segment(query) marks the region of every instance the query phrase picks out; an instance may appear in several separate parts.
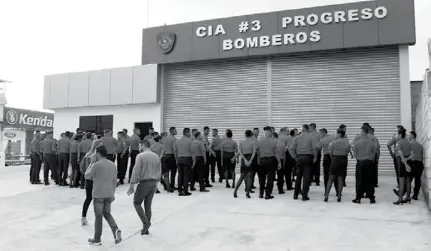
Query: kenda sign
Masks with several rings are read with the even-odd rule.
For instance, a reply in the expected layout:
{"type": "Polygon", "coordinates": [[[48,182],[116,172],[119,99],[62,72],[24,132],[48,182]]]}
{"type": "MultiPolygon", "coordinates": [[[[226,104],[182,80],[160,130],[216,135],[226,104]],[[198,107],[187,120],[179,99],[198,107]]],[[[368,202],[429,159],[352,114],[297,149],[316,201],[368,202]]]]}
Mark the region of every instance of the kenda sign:
{"type": "Polygon", "coordinates": [[[143,29],[142,64],[158,64],[253,56],[262,56],[286,53],[292,53],[327,50],[406,45],[412,45],[416,43],[414,0],[380,0],[376,1],[363,1],[354,3],[289,10],[201,21],[143,29]]]}
{"type": "Polygon", "coordinates": [[[4,107],[4,113],[3,123],[4,127],[24,128],[31,129],[37,129],[41,130],[48,129],[52,129],[53,125],[54,117],[54,113],[50,113],[28,110],[20,109],[8,107],[4,107]]]}

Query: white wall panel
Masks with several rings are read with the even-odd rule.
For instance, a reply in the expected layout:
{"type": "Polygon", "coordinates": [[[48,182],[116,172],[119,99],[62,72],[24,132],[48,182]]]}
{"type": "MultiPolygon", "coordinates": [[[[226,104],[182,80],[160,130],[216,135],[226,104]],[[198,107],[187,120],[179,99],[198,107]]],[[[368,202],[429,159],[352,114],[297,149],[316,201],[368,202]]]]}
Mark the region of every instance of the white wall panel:
{"type": "Polygon", "coordinates": [[[96,71],[92,71],[88,74],[90,74],[89,89],[89,106],[104,106],[109,105],[110,95],[110,70],[100,70],[96,71]]]}
{"type": "Polygon", "coordinates": [[[79,126],[79,117],[82,116],[107,115],[113,115],[114,120],[113,125],[114,132],[127,128],[129,132],[132,132],[134,127],[134,122],[153,122],[153,127],[160,132],[161,131],[160,114],[160,104],[140,104],[138,105],[110,106],[83,107],[80,108],[54,109],[54,135],[57,136],[62,132],[67,131],[75,131],[79,126]]]}
{"type": "Polygon", "coordinates": [[[89,96],[89,72],[80,72],[76,73],[70,73],[69,92],[69,107],[77,107],[88,106],[89,96]]]}
{"type": "Polygon", "coordinates": [[[58,75],[53,75],[50,77],[49,92],[50,93],[49,98],[49,108],[63,108],[68,107],[69,85],[69,74],[60,74],[58,75]]]}
{"type": "Polygon", "coordinates": [[[158,102],[158,84],[157,65],[144,65],[140,66],[133,67],[133,103],[137,104],[138,103],[149,103],[158,102]]]}
{"type": "Polygon", "coordinates": [[[43,101],[43,108],[45,109],[49,109],[50,107],[49,102],[50,104],[50,76],[45,76],[44,79],[44,84],[43,101]]]}
{"type": "Polygon", "coordinates": [[[132,95],[133,89],[133,67],[128,67],[126,68],[117,68],[111,70],[111,78],[110,101],[110,105],[132,104],[133,94],[132,95]]]}

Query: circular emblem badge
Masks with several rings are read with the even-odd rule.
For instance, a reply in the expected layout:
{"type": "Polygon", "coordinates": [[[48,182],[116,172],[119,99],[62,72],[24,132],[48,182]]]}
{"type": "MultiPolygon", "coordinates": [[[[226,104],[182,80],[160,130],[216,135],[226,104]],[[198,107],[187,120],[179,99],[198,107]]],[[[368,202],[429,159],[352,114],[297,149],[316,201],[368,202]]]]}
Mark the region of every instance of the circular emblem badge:
{"type": "Polygon", "coordinates": [[[16,136],[16,134],[12,132],[5,132],[4,135],[5,137],[10,138],[15,138],[16,136]]]}
{"type": "Polygon", "coordinates": [[[9,110],[6,114],[6,119],[9,124],[13,125],[17,123],[18,121],[18,114],[13,110],[9,110]]]}

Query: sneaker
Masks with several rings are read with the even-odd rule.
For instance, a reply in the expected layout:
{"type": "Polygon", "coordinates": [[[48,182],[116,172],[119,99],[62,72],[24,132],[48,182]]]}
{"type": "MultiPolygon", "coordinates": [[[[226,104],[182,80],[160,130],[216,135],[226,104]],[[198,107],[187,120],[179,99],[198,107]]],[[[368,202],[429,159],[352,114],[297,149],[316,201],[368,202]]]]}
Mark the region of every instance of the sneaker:
{"type": "Polygon", "coordinates": [[[101,241],[96,241],[95,239],[91,238],[89,239],[88,240],[89,245],[94,246],[100,246],[102,245],[101,241]]]}
{"type": "Polygon", "coordinates": [[[81,225],[83,226],[88,225],[88,221],[87,221],[86,217],[82,217],[81,220],[81,225]]]}
{"type": "Polygon", "coordinates": [[[121,230],[117,229],[115,233],[115,244],[117,244],[121,242],[122,240],[121,234],[121,230]]]}

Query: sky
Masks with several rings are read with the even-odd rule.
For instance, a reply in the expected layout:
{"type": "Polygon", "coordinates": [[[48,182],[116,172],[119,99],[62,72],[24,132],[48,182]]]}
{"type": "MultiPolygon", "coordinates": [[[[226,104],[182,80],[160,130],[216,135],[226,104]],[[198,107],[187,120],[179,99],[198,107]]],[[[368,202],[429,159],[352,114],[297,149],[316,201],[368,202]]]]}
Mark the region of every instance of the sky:
{"type": "MultiPolygon", "coordinates": [[[[43,83],[45,75],[94,70],[139,65],[141,61],[141,37],[143,28],[162,25],[257,13],[352,2],[359,0],[208,0],[36,0],[0,0],[0,78],[12,81],[7,87],[8,106],[41,110],[43,105],[43,83]]],[[[415,0],[416,10],[416,28],[417,44],[410,48],[410,64],[411,80],[422,80],[425,69],[429,68],[427,42],[431,35],[431,0],[415,0]]]]}

